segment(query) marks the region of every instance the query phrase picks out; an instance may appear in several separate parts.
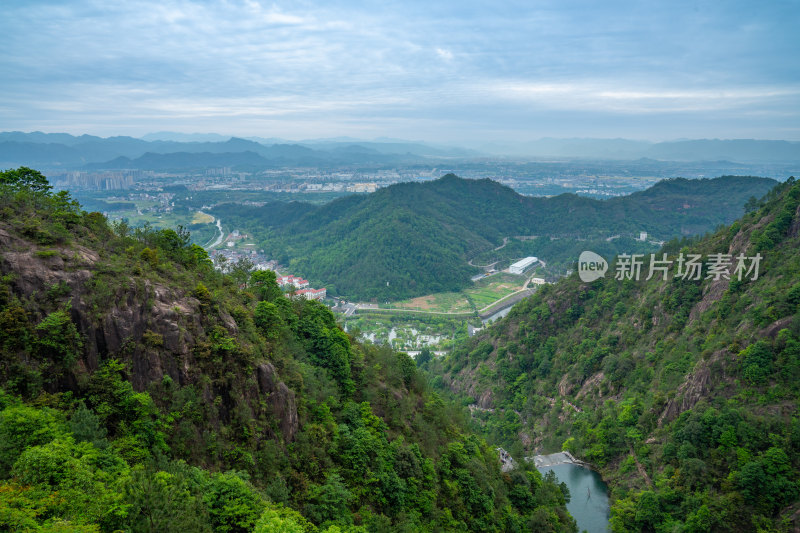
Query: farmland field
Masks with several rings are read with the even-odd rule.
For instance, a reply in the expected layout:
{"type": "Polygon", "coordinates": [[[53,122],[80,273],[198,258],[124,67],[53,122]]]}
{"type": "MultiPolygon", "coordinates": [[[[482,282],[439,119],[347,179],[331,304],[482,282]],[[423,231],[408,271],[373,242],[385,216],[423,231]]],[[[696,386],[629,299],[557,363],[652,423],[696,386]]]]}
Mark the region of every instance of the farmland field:
{"type": "Polygon", "coordinates": [[[382,308],[399,308],[433,312],[450,313],[477,311],[495,302],[500,299],[521,289],[524,284],[526,277],[504,273],[500,273],[485,278],[478,281],[471,287],[459,292],[436,293],[381,305],[382,308]]]}
{"type": "Polygon", "coordinates": [[[215,217],[207,213],[201,211],[197,211],[194,215],[191,222],[193,224],[213,224],[215,221],[215,217]]]}
{"type": "Polygon", "coordinates": [[[474,309],[464,294],[455,292],[448,292],[446,293],[438,293],[422,296],[415,298],[381,305],[381,307],[388,308],[398,308],[437,312],[453,313],[456,312],[468,312],[474,309]]]}
{"type": "Polygon", "coordinates": [[[527,276],[520,276],[504,273],[500,273],[493,276],[482,279],[475,283],[473,287],[463,290],[465,296],[472,300],[475,307],[479,310],[510,294],[522,289],[527,276]]]}

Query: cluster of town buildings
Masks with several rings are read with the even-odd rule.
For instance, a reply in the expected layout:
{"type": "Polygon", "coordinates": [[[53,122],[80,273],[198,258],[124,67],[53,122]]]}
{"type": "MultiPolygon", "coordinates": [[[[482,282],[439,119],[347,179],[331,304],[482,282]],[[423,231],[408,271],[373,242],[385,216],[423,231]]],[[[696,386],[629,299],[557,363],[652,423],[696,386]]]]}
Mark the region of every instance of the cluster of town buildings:
{"type": "Polygon", "coordinates": [[[285,276],[277,276],[277,282],[279,286],[285,289],[295,288],[286,294],[290,295],[301,296],[307,299],[323,300],[327,294],[326,288],[315,289],[310,287],[308,280],[291,275],[287,275],[285,276]]]}
{"type": "Polygon", "coordinates": [[[212,260],[216,263],[220,263],[230,265],[234,264],[240,260],[245,259],[253,262],[255,270],[276,270],[278,263],[274,260],[268,260],[261,252],[251,248],[245,249],[236,249],[232,247],[228,248],[210,249],[209,254],[212,260]],[[220,261],[221,256],[225,259],[220,261]]]}
{"type": "Polygon", "coordinates": [[[72,171],[59,174],[49,174],[48,176],[56,187],[71,190],[121,190],[134,188],[135,181],[143,175],[142,171],[138,170],[118,170],[116,171],[88,172],[80,171],[72,171]]]}
{"type": "Polygon", "coordinates": [[[310,287],[309,281],[298,276],[277,274],[277,270],[279,266],[275,260],[268,260],[262,255],[263,250],[256,251],[253,244],[244,244],[245,247],[253,246],[253,248],[238,249],[234,248],[235,241],[245,239],[247,235],[235,230],[226,238],[228,248],[212,249],[209,253],[219,268],[225,268],[221,265],[232,265],[243,259],[251,260],[254,270],[268,270],[275,271],[277,284],[286,291],[286,296],[299,296],[309,299],[322,300],[326,298],[327,294],[326,288],[317,289],[310,287]],[[220,256],[224,259],[221,263],[220,256]]]}

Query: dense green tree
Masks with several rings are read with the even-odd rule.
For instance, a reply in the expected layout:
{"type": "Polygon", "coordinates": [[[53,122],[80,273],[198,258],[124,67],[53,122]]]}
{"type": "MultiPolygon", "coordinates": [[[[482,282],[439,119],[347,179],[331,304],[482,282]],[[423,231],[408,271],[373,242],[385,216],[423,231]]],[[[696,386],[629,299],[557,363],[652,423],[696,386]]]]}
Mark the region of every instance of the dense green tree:
{"type": "Polygon", "coordinates": [[[293,271],[326,285],[329,292],[355,299],[384,301],[440,292],[457,291],[469,285],[471,277],[480,271],[467,263],[469,259],[489,263],[532,255],[547,258],[548,266],[558,262],[565,271],[582,250],[591,249],[607,257],[623,252],[655,252],[653,246],[630,238],[607,241],[608,236],[620,233],[635,234],[643,230],[662,238],[684,233],[699,234],[736,219],[749,196],[763,196],[776,182],[761,178],[728,176],[712,180],[668,179],[645,191],[604,201],[566,194],[553,198],[524,197],[492,180],[466,180],[450,174],[429,183],[400,183],[365,196],[351,195],[318,207],[300,204],[269,204],[260,208],[229,204],[216,207],[216,213],[256,236],[269,254],[290,266],[293,271]],[[512,242],[512,246],[496,250],[505,237],[516,235],[556,237],[512,242]]]}
{"type": "Polygon", "coordinates": [[[276,304],[266,301],[260,301],[256,306],[253,317],[255,323],[266,338],[273,338],[277,336],[280,328],[283,323],[280,311],[276,304]]]}
{"type": "Polygon", "coordinates": [[[24,166],[16,169],[9,169],[4,171],[0,171],[0,184],[4,185],[16,190],[29,190],[38,193],[45,193],[51,190],[52,187],[46,177],[39,171],[24,166]]]}
{"type": "Polygon", "coordinates": [[[59,415],[55,412],[48,409],[36,409],[21,405],[12,406],[0,411],[0,477],[5,478],[10,474],[11,468],[18,458],[27,448],[49,442],[64,432],[59,415]]]}
{"type": "Polygon", "coordinates": [[[93,411],[81,403],[72,415],[69,422],[69,427],[74,437],[77,442],[90,442],[97,448],[101,449],[106,447],[109,443],[106,439],[107,431],[93,411]]]}
{"type": "Polygon", "coordinates": [[[132,531],[152,533],[161,532],[172,532],[179,533],[188,531],[211,532],[210,518],[202,498],[198,493],[198,486],[186,473],[184,468],[174,468],[169,471],[157,470],[150,465],[133,468],[129,476],[126,480],[124,489],[127,508],[127,521],[132,531]]]}
{"type": "Polygon", "coordinates": [[[64,310],[59,310],[47,315],[35,328],[39,336],[37,343],[41,355],[51,360],[59,367],[63,369],[70,369],[78,358],[83,344],[82,338],[68,313],[64,310]]]}
{"type": "Polygon", "coordinates": [[[277,284],[275,271],[265,270],[256,270],[251,274],[250,281],[251,286],[256,290],[259,297],[259,299],[273,302],[277,299],[282,296],[282,292],[277,284]]]}
{"type": "Polygon", "coordinates": [[[309,502],[306,506],[306,512],[310,519],[319,525],[328,522],[348,523],[349,517],[348,506],[354,498],[338,474],[333,473],[328,476],[323,484],[312,488],[309,493],[309,502]]]}
{"type": "Polygon", "coordinates": [[[266,501],[245,480],[233,471],[213,476],[204,490],[204,496],[208,511],[211,524],[216,532],[223,533],[245,533],[251,531],[258,519],[266,508],[266,501]]]}
{"type": "Polygon", "coordinates": [[[306,520],[298,513],[283,509],[270,509],[265,510],[256,524],[253,533],[307,533],[309,526],[306,520]]]}

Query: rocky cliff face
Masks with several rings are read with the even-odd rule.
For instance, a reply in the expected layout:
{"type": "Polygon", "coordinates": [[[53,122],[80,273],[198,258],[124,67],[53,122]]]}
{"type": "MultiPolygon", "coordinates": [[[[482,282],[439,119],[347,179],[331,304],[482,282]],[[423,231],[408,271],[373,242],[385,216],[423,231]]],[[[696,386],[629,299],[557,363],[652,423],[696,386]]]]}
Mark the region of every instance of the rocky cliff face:
{"type": "MultiPolygon", "coordinates": [[[[196,385],[201,391],[201,396],[212,403],[217,396],[230,399],[220,409],[220,418],[224,419],[237,403],[244,402],[254,414],[265,410],[267,415],[276,418],[283,438],[288,441],[293,439],[298,429],[298,418],[294,393],[279,378],[272,364],[263,363],[253,369],[253,378],[240,387],[212,385],[203,380],[196,356],[198,344],[208,340],[206,312],[200,301],[186,290],[133,275],[126,279],[117,279],[109,296],[99,301],[91,283],[106,268],[99,252],[80,245],[42,247],[18,235],[11,228],[0,226],[0,274],[8,277],[12,293],[26,303],[26,308],[34,315],[44,316],[49,295],[55,290],[67,295],[70,315],[83,339],[82,354],[73,369],[57,381],[50,383],[51,392],[74,389],[83,376],[93,374],[106,359],[115,358],[128,364],[130,371],[128,378],[137,391],[146,390],[150,384],[161,382],[166,376],[179,385],[196,385]]],[[[236,322],[225,310],[216,309],[215,320],[233,337],[239,332],[236,322]]]]}

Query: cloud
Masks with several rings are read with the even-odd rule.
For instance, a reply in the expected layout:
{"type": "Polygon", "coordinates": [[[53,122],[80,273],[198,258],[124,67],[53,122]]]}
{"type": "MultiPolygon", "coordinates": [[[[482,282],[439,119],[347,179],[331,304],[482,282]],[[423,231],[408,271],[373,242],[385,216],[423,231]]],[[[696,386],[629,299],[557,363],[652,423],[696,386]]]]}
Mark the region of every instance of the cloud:
{"type": "Polygon", "coordinates": [[[600,123],[614,137],[650,124],[654,132],[673,131],[679,137],[691,114],[702,115],[708,130],[718,126],[723,137],[736,120],[740,132],[771,136],[770,131],[800,136],[787,122],[800,120],[800,44],[793,36],[800,14],[798,3],[769,3],[755,7],[745,0],[723,5],[678,0],[662,5],[580,0],[507,3],[497,6],[459,2],[383,4],[377,9],[347,1],[262,2],[255,0],[132,0],[122,3],[97,0],[8,1],[0,25],[3,35],[26,37],[5,39],[0,57],[0,128],[29,130],[82,124],[90,133],[115,134],[114,128],[204,130],[230,128],[222,133],[255,134],[268,123],[277,136],[306,124],[315,126],[302,136],[337,135],[342,125],[397,136],[418,120],[431,135],[481,135],[480,131],[547,133],[573,123],[579,135],[582,116],[600,123]]]}
{"type": "Polygon", "coordinates": [[[442,59],[446,61],[451,61],[454,57],[452,52],[446,49],[440,48],[436,48],[435,50],[437,55],[442,59]]]}
{"type": "Polygon", "coordinates": [[[624,84],[581,80],[576,82],[555,84],[513,81],[492,83],[484,88],[485,92],[500,100],[517,101],[550,109],[612,111],[627,114],[667,113],[701,111],[722,111],[773,105],[788,101],[800,102],[800,85],[776,88],[771,86],[764,87],[691,89],[660,87],[638,87],[625,88],[624,84]]]}

